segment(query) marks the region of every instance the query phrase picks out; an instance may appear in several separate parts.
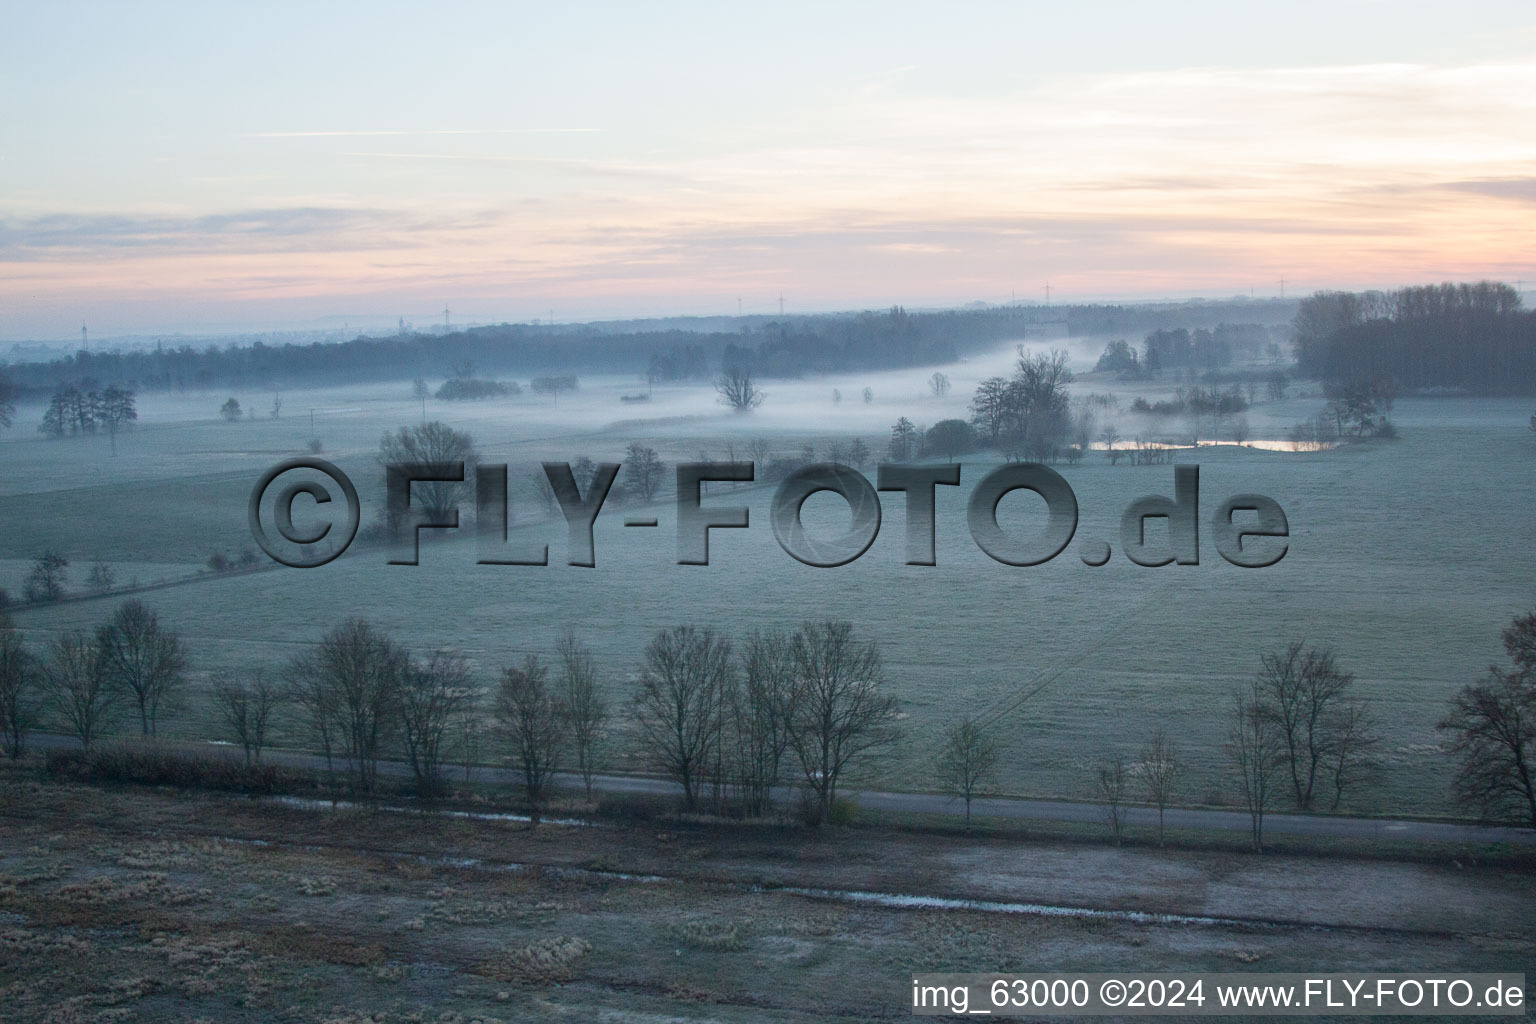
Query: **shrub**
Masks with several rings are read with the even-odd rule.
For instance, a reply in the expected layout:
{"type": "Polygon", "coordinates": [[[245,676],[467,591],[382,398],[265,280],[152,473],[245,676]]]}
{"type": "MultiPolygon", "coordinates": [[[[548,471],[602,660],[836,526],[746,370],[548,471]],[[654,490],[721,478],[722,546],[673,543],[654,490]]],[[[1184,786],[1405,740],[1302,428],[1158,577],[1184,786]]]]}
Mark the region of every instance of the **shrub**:
{"type": "Polygon", "coordinates": [[[88,578],[88,585],[91,591],[98,594],[103,594],[112,590],[116,582],[115,571],[103,560],[97,559],[92,566],[88,578]]]}
{"type": "Polygon", "coordinates": [[[530,985],[543,985],[572,981],[577,975],[577,966],[591,951],[591,943],[580,937],[560,936],[548,938],[520,947],[505,949],[490,959],[474,967],[472,972],[497,981],[530,985]]]}
{"type": "Polygon", "coordinates": [[[824,817],[819,803],[809,791],[803,791],[798,808],[798,815],[802,823],[813,828],[826,824],[837,826],[848,826],[855,822],[857,815],[857,805],[848,797],[839,797],[834,800],[824,817]]]}
{"type": "Polygon", "coordinates": [[[652,821],[665,816],[670,810],[671,802],[661,798],[637,794],[606,794],[599,799],[595,809],[596,816],[624,822],[641,823],[652,821]]]}
{"type": "Polygon", "coordinates": [[[503,382],[487,379],[465,378],[454,378],[445,382],[437,391],[435,397],[440,400],[478,400],[506,396],[515,396],[521,393],[521,387],[515,382],[503,382]]]}
{"type": "Polygon", "coordinates": [[[743,947],[745,934],[750,931],[751,919],[735,920],[716,918],[692,918],[671,924],[668,930],[674,941],[684,946],[712,951],[736,951],[743,947]]]}
{"type": "Polygon", "coordinates": [[[73,750],[49,750],[45,760],[45,773],[52,778],[76,782],[150,785],[267,795],[315,789],[313,777],[300,772],[268,764],[248,766],[241,760],[226,756],[185,752],[167,748],[119,745],[89,751],[73,750]]]}

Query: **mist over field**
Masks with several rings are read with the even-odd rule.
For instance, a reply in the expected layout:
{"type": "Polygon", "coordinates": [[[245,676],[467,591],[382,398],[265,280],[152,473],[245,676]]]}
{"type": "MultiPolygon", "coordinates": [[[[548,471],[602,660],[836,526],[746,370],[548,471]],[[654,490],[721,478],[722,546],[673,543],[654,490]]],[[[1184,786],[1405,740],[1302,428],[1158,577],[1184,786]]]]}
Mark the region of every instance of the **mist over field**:
{"type": "MultiPolygon", "coordinates": [[[[706,505],[747,505],[752,527],[712,532],[710,566],[679,566],[671,469],[678,461],[746,459],[753,440],[764,439],[773,458],[862,438],[877,453],[900,415],[926,426],[967,415],[977,382],[1007,372],[1020,355],[1016,341],[944,366],[764,381],[764,404],[745,416],[722,406],[708,383],[650,386],[626,376],[582,376],[574,393],[457,403],[427,399],[427,414],[473,436],[480,462],[511,467],[513,540],[550,545],[548,567],[477,565],[469,504],[452,540],[424,531],[420,566],[387,566],[385,549],[360,547],[322,568],[221,576],[206,571],[208,555],[251,548],[245,504],[260,472],[319,438],[325,455],[357,481],[367,523],[383,510],[379,436],[422,418],[407,382],[279,391],[227,389],[258,417],[227,423],[213,416],[225,392],[145,395],[136,427],[108,457],[102,437],[6,440],[8,519],[28,525],[3,539],[0,585],[19,594],[36,551],[58,548],[80,569],[102,559],[128,584],[171,583],[150,600],[188,641],[194,663],[186,711],[167,731],[198,740],[220,732],[205,691],[212,676],[257,663],[275,670],[347,613],[367,617],[415,650],[455,649],[487,678],[530,652],[549,657],[559,630],[573,625],[597,655],[605,693],[622,705],[650,635],[677,624],[713,625],[734,636],[842,617],[880,647],[906,735],[862,781],[923,790],[947,724],[965,715],[997,732],[1002,792],[1076,798],[1091,796],[1093,764],[1112,753],[1133,758],[1152,728],[1180,736],[1189,762],[1189,796],[1210,804],[1237,800],[1223,756],[1228,705],[1267,653],[1295,639],[1334,648],[1383,730],[1381,782],[1351,798],[1354,811],[1450,814],[1450,764],[1434,729],[1448,699],[1497,648],[1499,626],[1521,610],[1536,564],[1523,536],[1536,482],[1500,467],[1530,442],[1519,399],[1399,398],[1393,417],[1402,437],[1312,451],[1262,450],[1215,437],[1161,465],[1111,465],[1101,449],[1059,470],[1076,493],[1081,518],[1072,545],[1048,565],[1012,568],[989,559],[971,538],[964,515],[970,487],[1002,460],[989,451],[963,454],[961,487],[937,489],[937,567],[903,565],[904,498],[887,492],[878,540],[856,563],[826,570],[802,565],[778,547],[767,519],[773,485],[708,484],[706,505]],[[653,506],[657,530],[625,529],[634,500],[605,504],[595,529],[596,568],[566,566],[566,529],[532,487],[540,461],[623,461],[630,442],[654,446],[668,470],[653,506]],[[1120,553],[1119,516],[1136,497],[1173,493],[1173,465],[1200,465],[1201,565],[1140,568],[1120,553]],[[1268,569],[1238,569],[1218,556],[1206,520],[1228,495],[1265,493],[1283,506],[1292,531],[1286,558],[1268,569]],[[1077,557],[1087,539],[1106,540],[1117,551],[1108,566],[1091,569],[1077,557]],[[951,392],[937,397],[927,381],[934,371],[948,375],[951,392]],[[279,419],[263,407],[282,394],[279,419]]],[[[1026,352],[1058,347],[1078,374],[1070,393],[1115,396],[1099,415],[1129,435],[1159,436],[1156,421],[1129,411],[1134,399],[1173,391],[1166,381],[1125,382],[1092,370],[1102,338],[1025,342],[1026,352]]],[[[1251,443],[1287,448],[1287,431],[1323,403],[1304,383],[1282,400],[1257,402],[1246,414],[1251,443]]],[[[62,630],[93,627],[121,598],[108,594],[27,612],[18,623],[39,647],[62,630]]],[[[831,536],[848,517],[841,499],[822,493],[805,504],[807,527],[831,536]]],[[[1005,530],[1038,531],[1040,501],[1020,491],[999,506],[1005,530]]],[[[603,767],[643,771],[619,719],[603,767]]]]}
{"type": "Polygon", "coordinates": [[[0,55],[0,1024],[821,1024],[931,1016],[1491,1019],[1524,1014],[1536,987],[1536,527],[1536,20],[1528,0],[1295,0],[1280,11],[1203,3],[881,5],[182,3],[63,0],[8,8],[0,55]]]}

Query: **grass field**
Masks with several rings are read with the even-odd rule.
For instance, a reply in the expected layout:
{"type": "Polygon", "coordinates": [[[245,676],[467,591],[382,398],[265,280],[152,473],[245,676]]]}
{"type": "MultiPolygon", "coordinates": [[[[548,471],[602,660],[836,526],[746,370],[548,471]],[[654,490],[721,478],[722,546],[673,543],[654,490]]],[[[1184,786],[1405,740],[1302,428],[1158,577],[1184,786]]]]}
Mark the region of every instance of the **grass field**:
{"type": "MultiPolygon", "coordinates": [[[[618,509],[606,509],[596,525],[597,568],[567,567],[564,523],[532,519],[517,530],[550,543],[550,567],[478,566],[471,539],[425,544],[420,567],[386,566],[383,552],[358,548],[324,568],[202,578],[145,596],[190,642],[198,675],[249,663],[277,666],[347,613],[367,616],[416,648],[459,648],[486,678],[524,652],[551,653],[557,629],[571,623],[595,649],[612,695],[621,697],[652,632],[677,623],[713,624],[733,635],[823,617],[847,618],[882,648],[890,687],[901,697],[907,736],[878,774],[884,786],[926,789],[940,729],[964,713],[993,722],[1003,740],[999,786],[1008,792],[1076,797],[1086,793],[1092,762],[1114,749],[1132,754],[1158,725],[1179,740],[1190,763],[1185,802],[1217,801],[1226,790],[1220,746],[1231,692],[1255,670],[1260,654],[1296,639],[1334,646],[1368,700],[1385,739],[1381,782],[1353,802],[1353,810],[1447,814],[1449,768],[1433,728],[1450,694],[1500,655],[1499,628],[1536,603],[1536,551],[1530,543],[1536,494],[1528,403],[1507,400],[1401,399],[1396,410],[1400,438],[1301,454],[1221,447],[1178,455],[1201,466],[1201,526],[1224,496],[1251,490],[1271,496],[1286,509],[1292,534],[1288,557],[1271,569],[1243,570],[1223,562],[1204,528],[1200,566],[1135,567],[1118,550],[1119,513],[1140,494],[1173,492],[1172,467],[1112,467],[1101,456],[1061,470],[1081,505],[1077,540],[1049,565],[1015,569],[989,560],[965,529],[965,497],[993,458],[966,458],[961,487],[938,489],[938,567],[904,566],[902,496],[886,494],[880,538],[858,562],[833,570],[802,566],[778,548],[768,524],[769,487],[712,492],[706,503],[749,505],[752,528],[712,534],[710,567],[678,566],[669,483],[655,509],[660,529],[625,529],[618,509]],[[1107,567],[1088,568],[1076,554],[1082,538],[1108,539],[1117,551],[1107,567]]],[[[78,585],[96,557],[118,565],[119,583],[190,575],[212,550],[251,547],[244,504],[259,473],[316,437],[363,491],[364,522],[379,508],[378,435],[422,415],[404,384],[286,393],[281,420],[266,418],[271,395],[242,395],[264,418],[231,424],[211,418],[225,394],[142,398],[140,424],[109,457],[105,437],[50,442],[25,436],[34,410],[24,409],[1,446],[0,584],[18,593],[28,560],[48,545],[67,553],[78,585]]],[[[926,424],[961,413],[975,380],[1005,367],[1006,354],[949,369],[955,389],[946,400],[924,395],[919,371],[776,385],[757,414],[736,417],[714,405],[706,387],[659,389],[650,404],[621,404],[633,381],[591,381],[557,405],[528,396],[503,404],[429,404],[428,414],[474,433],[484,462],[511,462],[515,476],[541,459],[619,459],[630,439],[655,445],[669,465],[769,437],[776,452],[858,435],[877,448],[898,415],[926,424]]],[[[20,611],[17,623],[35,639],[103,620],[118,599],[106,598],[20,611]]],[[[1303,395],[1251,410],[1254,437],[1273,437],[1317,410],[1321,400],[1303,395]]],[[[1001,507],[1003,522],[1034,530],[1032,499],[1013,495],[1001,507]]],[[[173,731],[193,735],[213,727],[195,702],[173,731]]],[[[822,495],[806,505],[813,524],[837,519],[835,500],[822,495]]],[[[1089,377],[1074,386],[1081,391],[1128,391],[1089,377]]],[[[624,768],[622,723],[610,759],[624,768]]]]}
{"type": "Polygon", "coordinates": [[[557,826],[436,817],[309,809],[204,794],[40,784],[32,773],[0,764],[0,987],[8,1021],[216,1021],[397,1024],[593,1020],[630,1024],[688,1021],[841,1021],[910,1018],[910,975],[928,971],[1264,972],[1337,971],[1530,971],[1530,873],[1470,859],[1447,863],[1121,848],[1064,841],[925,834],[878,828],[805,830],[733,825],[557,826]],[[1001,912],[838,898],[849,891],[1042,904],[1067,913],[1001,912]],[[1180,920],[1091,911],[1105,908],[1206,917],[1180,920]]]}

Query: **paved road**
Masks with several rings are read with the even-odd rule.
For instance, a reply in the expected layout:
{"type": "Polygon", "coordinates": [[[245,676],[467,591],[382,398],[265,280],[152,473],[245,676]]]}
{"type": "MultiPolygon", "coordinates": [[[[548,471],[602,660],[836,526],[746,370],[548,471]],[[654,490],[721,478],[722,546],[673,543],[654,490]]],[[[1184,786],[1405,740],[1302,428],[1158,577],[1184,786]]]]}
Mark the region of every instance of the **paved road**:
{"type": "MultiPolygon", "coordinates": [[[[1473,825],[1413,820],[1268,813],[1264,819],[1265,832],[1326,837],[1465,843],[1505,842],[1536,845],[1536,829],[1473,825]]],[[[973,799],[972,813],[979,817],[1102,824],[1105,820],[1105,807],[1094,803],[998,797],[973,799]]],[[[845,794],[864,809],[915,813],[962,814],[965,806],[958,798],[932,794],[850,790],[845,794]]],[[[1200,809],[1169,809],[1164,816],[1166,827],[1246,832],[1251,828],[1247,812],[1200,809]]],[[[601,792],[678,796],[682,788],[666,780],[640,776],[600,775],[594,778],[594,788],[601,792]]],[[[316,770],[326,768],[324,757],[274,750],[266,755],[270,762],[316,770]]],[[[515,783],[517,776],[511,769],[479,766],[472,769],[471,780],[485,783],[515,783]]],[[[27,741],[34,747],[59,749],[79,746],[72,737],[35,733],[27,741]]],[[[1156,826],[1156,809],[1136,807],[1124,811],[1128,825],[1156,826]]],[[[381,775],[410,776],[409,764],[386,760],[378,764],[381,775]]],[[[580,776],[561,774],[555,784],[570,788],[581,786],[580,776]]],[[[776,795],[782,800],[790,795],[786,789],[776,795]]]]}

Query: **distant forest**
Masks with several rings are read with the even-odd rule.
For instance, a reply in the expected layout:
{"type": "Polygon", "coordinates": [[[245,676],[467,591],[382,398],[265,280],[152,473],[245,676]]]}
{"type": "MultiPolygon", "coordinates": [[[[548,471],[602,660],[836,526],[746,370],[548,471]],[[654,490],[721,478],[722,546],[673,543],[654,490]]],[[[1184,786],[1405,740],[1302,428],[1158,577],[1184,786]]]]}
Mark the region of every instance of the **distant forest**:
{"type": "Polygon", "coordinates": [[[1013,339],[1076,337],[1177,327],[1212,327],[1235,314],[1281,324],[1295,311],[1295,303],[1235,301],[1131,306],[1011,306],[914,313],[898,307],[879,312],[699,321],[704,330],[686,330],[677,319],[654,322],[668,328],[646,330],[644,321],[574,325],[502,324],[446,334],[405,334],[332,343],[180,346],[128,351],[84,352],[50,362],[13,364],[4,370],[21,394],[47,394],[64,382],[116,382],[142,392],[247,387],[291,387],[310,384],[452,377],[456,367],[472,364],[480,374],[522,376],[555,373],[630,373],[658,381],[704,379],[726,368],[748,369],[757,376],[781,378],[836,371],[913,367],[944,363],[1013,339]],[[737,330],[716,329],[733,322],[737,330]]]}
{"type": "Polygon", "coordinates": [[[1294,321],[1298,371],[1303,375],[1338,384],[1387,378],[1399,388],[1453,388],[1477,394],[1536,394],[1536,312],[1523,310],[1519,293],[1503,283],[1485,282],[1403,288],[1392,292],[1320,292],[1302,301],[1294,321]]]}

